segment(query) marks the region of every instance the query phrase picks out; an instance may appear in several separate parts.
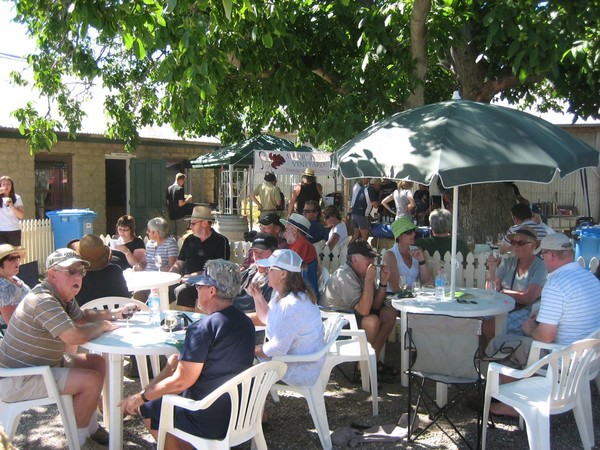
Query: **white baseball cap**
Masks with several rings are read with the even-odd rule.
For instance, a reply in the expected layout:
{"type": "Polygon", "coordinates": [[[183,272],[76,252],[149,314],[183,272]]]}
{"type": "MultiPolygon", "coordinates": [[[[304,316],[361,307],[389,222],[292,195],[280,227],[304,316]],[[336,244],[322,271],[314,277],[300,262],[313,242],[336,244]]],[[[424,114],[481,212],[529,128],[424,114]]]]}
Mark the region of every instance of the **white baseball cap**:
{"type": "Polygon", "coordinates": [[[301,272],[301,268],[303,261],[301,257],[294,251],[287,249],[279,249],[274,251],[268,259],[260,259],[256,261],[257,265],[264,267],[275,267],[286,270],[290,272],[301,272]]]}

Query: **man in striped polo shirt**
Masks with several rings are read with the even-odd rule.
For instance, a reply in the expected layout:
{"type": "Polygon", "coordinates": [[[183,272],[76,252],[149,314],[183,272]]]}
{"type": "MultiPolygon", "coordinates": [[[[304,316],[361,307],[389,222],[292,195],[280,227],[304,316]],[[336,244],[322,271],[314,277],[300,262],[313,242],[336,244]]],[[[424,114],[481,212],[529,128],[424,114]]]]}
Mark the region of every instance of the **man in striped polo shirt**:
{"type": "MultiPolygon", "coordinates": [[[[137,310],[135,304],[112,310],[81,310],[74,298],[79,291],[89,263],[73,250],[65,248],[54,251],[47,259],[46,265],[47,273],[46,280],[38,285],[21,301],[11,319],[0,347],[0,367],[13,368],[50,365],[60,393],[72,395],[81,449],[99,449],[108,443],[108,433],[98,425],[95,411],[101,394],[106,367],[106,363],[100,354],[75,354],[78,345],[91,341],[105,332],[117,328],[113,321],[122,317],[123,310],[137,310]]],[[[42,377],[12,377],[0,379],[0,397],[5,403],[38,398],[47,395],[42,377]]]]}
{"type": "MultiPolygon", "coordinates": [[[[533,314],[523,325],[524,337],[505,335],[494,338],[490,343],[487,350],[489,356],[501,347],[502,343],[517,349],[505,364],[512,367],[523,368],[526,364],[532,339],[548,343],[554,343],[566,346],[576,341],[583,339],[600,327],[600,280],[587,270],[574,261],[574,249],[571,241],[565,234],[555,233],[546,236],[540,243],[541,254],[549,273],[541,294],[540,310],[537,314],[533,314]]],[[[518,415],[514,409],[502,403],[495,403],[490,406],[490,413],[501,415],[518,415]]]]}

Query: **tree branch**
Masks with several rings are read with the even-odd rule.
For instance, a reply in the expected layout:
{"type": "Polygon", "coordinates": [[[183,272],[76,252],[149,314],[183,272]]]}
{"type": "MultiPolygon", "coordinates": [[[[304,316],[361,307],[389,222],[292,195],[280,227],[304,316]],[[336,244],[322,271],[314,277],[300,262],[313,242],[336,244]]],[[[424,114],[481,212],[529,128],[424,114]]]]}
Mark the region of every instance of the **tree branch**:
{"type": "Polygon", "coordinates": [[[534,84],[542,81],[546,78],[542,75],[530,76],[522,83],[517,76],[513,74],[507,74],[493,80],[489,80],[485,82],[479,91],[476,101],[485,102],[490,102],[495,95],[503,91],[511,89],[523,84],[534,84]]]}

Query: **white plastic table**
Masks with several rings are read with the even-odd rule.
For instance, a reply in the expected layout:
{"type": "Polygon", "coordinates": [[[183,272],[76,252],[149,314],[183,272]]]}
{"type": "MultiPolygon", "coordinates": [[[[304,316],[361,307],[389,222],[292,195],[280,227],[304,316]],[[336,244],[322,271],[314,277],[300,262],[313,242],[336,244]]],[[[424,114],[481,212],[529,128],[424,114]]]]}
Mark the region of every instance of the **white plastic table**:
{"type": "Polygon", "coordinates": [[[123,270],[123,272],[127,285],[129,291],[136,291],[157,288],[160,299],[160,309],[165,310],[169,309],[169,297],[168,286],[176,284],[181,280],[181,275],[173,272],[145,271],[133,271],[130,269],[123,270]]]}
{"type": "MultiPolygon", "coordinates": [[[[493,293],[483,289],[471,288],[461,288],[456,290],[473,295],[466,299],[467,303],[459,303],[455,300],[448,299],[441,301],[435,300],[434,289],[425,289],[422,295],[414,298],[395,299],[391,296],[391,303],[394,308],[401,312],[401,385],[404,387],[408,386],[408,375],[404,372],[409,362],[409,352],[405,347],[405,335],[407,328],[407,313],[445,315],[457,317],[472,317],[495,316],[495,335],[504,334],[507,313],[514,309],[515,301],[511,296],[497,292],[493,293]],[[469,303],[473,301],[478,303],[469,303]]],[[[437,383],[437,403],[442,405],[446,403],[447,393],[447,386],[442,383],[437,383]]]]}
{"type": "MultiPolygon", "coordinates": [[[[125,320],[119,322],[120,328],[104,334],[93,340],[81,346],[95,353],[101,353],[107,361],[107,373],[104,384],[104,423],[109,429],[109,450],[121,450],[123,446],[123,420],[121,410],[117,405],[123,399],[123,361],[125,355],[170,355],[178,352],[175,346],[165,343],[170,334],[165,332],[157,325],[149,325],[148,320],[148,313],[143,312],[134,314],[127,328],[125,320]]],[[[175,335],[180,339],[184,337],[184,332],[176,332],[175,335]]]]}

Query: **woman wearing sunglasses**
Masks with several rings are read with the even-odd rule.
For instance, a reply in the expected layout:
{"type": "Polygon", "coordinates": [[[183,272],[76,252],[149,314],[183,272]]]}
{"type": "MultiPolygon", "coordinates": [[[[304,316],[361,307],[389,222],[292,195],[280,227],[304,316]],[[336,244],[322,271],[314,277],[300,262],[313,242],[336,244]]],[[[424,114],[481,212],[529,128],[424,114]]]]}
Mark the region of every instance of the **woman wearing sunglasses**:
{"type": "MultiPolygon", "coordinates": [[[[536,231],[528,226],[524,226],[507,235],[507,239],[511,246],[512,256],[504,257],[498,266],[499,259],[491,255],[487,258],[488,269],[488,283],[494,281],[497,290],[512,297],[515,301],[515,309],[507,315],[507,334],[523,335],[522,326],[531,313],[533,305],[538,302],[547,276],[547,270],[542,260],[534,253],[539,245],[536,231]]],[[[493,337],[494,321],[492,317],[484,323],[484,333],[488,338],[493,337]]]]}
{"type": "Polygon", "coordinates": [[[19,267],[26,253],[25,249],[7,244],[1,244],[0,249],[0,328],[4,328],[9,322],[18,304],[30,291],[29,287],[21,280],[16,276],[19,272],[19,267]]]}
{"type": "MultiPolygon", "coordinates": [[[[251,284],[247,290],[254,299],[258,318],[266,325],[266,342],[256,347],[255,354],[261,361],[274,356],[311,354],[324,346],[324,332],[319,309],[316,303],[316,296],[303,279],[301,269],[303,261],[297,253],[289,249],[275,250],[268,259],[257,260],[257,266],[268,267],[268,284],[274,292],[268,305],[263,296],[262,291],[256,284],[251,284]]],[[[285,383],[302,386],[312,386],[318,378],[325,356],[318,362],[288,363],[287,371],[282,379],[285,383]]]]}

